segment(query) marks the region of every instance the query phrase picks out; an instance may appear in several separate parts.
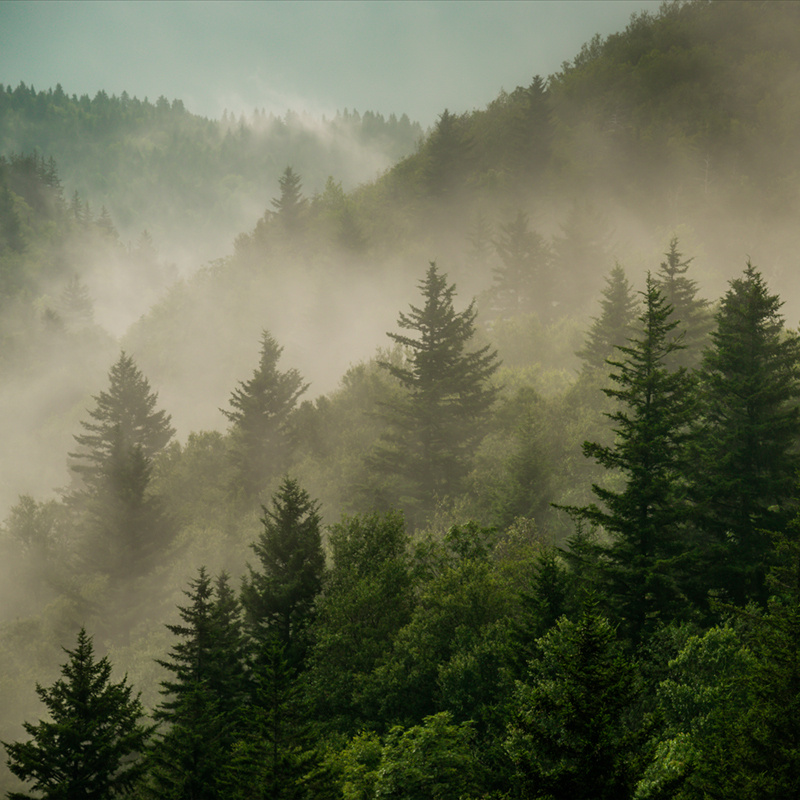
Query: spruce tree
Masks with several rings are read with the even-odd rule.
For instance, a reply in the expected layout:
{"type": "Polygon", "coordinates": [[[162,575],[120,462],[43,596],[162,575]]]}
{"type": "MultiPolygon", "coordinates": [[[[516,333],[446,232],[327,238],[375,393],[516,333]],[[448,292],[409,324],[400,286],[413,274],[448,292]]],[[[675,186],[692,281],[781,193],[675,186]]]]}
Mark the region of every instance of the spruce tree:
{"type": "Polygon", "coordinates": [[[156,410],[157,396],[130,356],[123,353],[111,369],[109,389],[94,397],[97,406],[88,412],[91,420],[80,423],[85,432],[75,436],[79,449],[70,454],[72,461],[70,467],[79,479],[79,484],[68,497],[70,505],[78,512],[85,534],[83,561],[88,568],[109,574],[115,579],[131,579],[147,574],[161,558],[174,537],[175,530],[158,498],[149,492],[154,457],[165,447],[174,433],[169,416],[162,410],[156,410]]]}
{"type": "Polygon", "coordinates": [[[258,649],[263,650],[274,644],[280,645],[292,669],[300,669],[307,645],[307,631],[321,586],[324,563],[320,532],[321,522],[318,505],[294,479],[286,477],[274,497],[270,508],[264,508],[263,531],[252,547],[259,560],[258,570],[248,565],[248,573],[243,579],[241,595],[248,630],[258,649]]]}
{"type": "Polygon", "coordinates": [[[302,185],[300,176],[296,174],[291,166],[287,166],[279,180],[280,196],[272,200],[272,204],[275,209],[275,213],[282,226],[287,234],[295,234],[300,230],[306,208],[306,201],[302,194],[302,185]]]}
{"type": "Polygon", "coordinates": [[[547,320],[553,311],[553,280],[550,249],[541,236],[535,231],[530,229],[528,216],[520,210],[511,222],[500,226],[501,233],[494,245],[503,266],[494,269],[494,284],[492,288],[496,307],[500,314],[506,316],[536,311],[547,320]]]}
{"type": "Polygon", "coordinates": [[[554,628],[537,641],[536,654],[529,663],[526,679],[518,683],[513,705],[514,714],[506,747],[517,768],[517,779],[520,796],[553,800],[616,800],[633,796],[634,774],[631,757],[636,734],[629,726],[629,713],[636,700],[634,673],[611,624],[589,605],[575,622],[561,616],[554,628]]]}
{"type": "Polygon", "coordinates": [[[607,361],[613,357],[617,346],[625,346],[634,333],[637,319],[638,301],[623,267],[616,263],[606,278],[606,285],[602,291],[601,312],[594,320],[587,334],[584,346],[577,354],[584,362],[586,368],[593,370],[605,370],[607,361]]]}
{"type": "Polygon", "coordinates": [[[669,366],[684,366],[692,369],[698,365],[713,322],[712,317],[707,301],[697,297],[697,283],[686,275],[693,258],[682,260],[683,254],[677,250],[678,242],[677,236],[670,239],[669,250],[665,255],[667,260],[661,263],[656,280],[667,302],[672,308],[672,318],[679,322],[679,329],[683,335],[683,349],[672,354],[669,366]]]}
{"type": "Polygon", "coordinates": [[[260,363],[249,380],[241,382],[230,397],[231,410],[221,410],[231,424],[231,456],[235,470],[236,488],[248,499],[254,499],[271,478],[282,473],[287,465],[289,446],[286,425],[298,399],[309,388],[295,368],[282,372],[278,370],[277,365],[283,350],[267,331],[262,331],[260,363]]]}
{"type": "Polygon", "coordinates": [[[152,729],[143,723],[143,707],[124,678],[119,684],[111,682],[112,667],[107,657],[95,661],[92,638],[81,628],[74,651],[65,650],[70,659],[61,668],[62,677],[49,688],[37,684],[36,692],[47,708],[51,719],[23,725],[30,739],[21,742],[3,743],[7,751],[9,768],[20,779],[30,782],[34,795],[14,791],[8,795],[14,800],[107,800],[112,797],[128,795],[134,790],[144,771],[143,754],[152,729]]]}
{"type": "Polygon", "coordinates": [[[692,382],[683,367],[673,372],[664,365],[668,357],[681,346],[672,336],[678,321],[670,321],[671,307],[666,303],[652,277],[648,276],[639,334],[618,349],[622,359],[608,362],[616,370],[610,377],[617,387],[602,390],[621,404],[608,415],[614,424],[616,441],[609,445],[587,442],[583,446],[585,456],[594,458],[603,468],[621,472],[622,488],[614,489],[593,485],[594,494],[603,504],[570,509],[576,517],[604,530],[609,543],[594,545],[597,566],[623,628],[634,640],[658,624],[658,619],[668,619],[678,613],[685,579],[684,568],[689,547],[686,537],[687,506],[684,495],[683,476],[686,470],[686,439],[693,408],[692,382]]]}
{"type": "Polygon", "coordinates": [[[770,294],[761,275],[749,262],[742,277],[732,281],[716,316],[716,328],[711,334],[711,347],[705,352],[701,370],[702,406],[694,443],[696,469],[692,473],[692,494],[698,519],[707,536],[706,568],[710,576],[710,588],[722,589],[735,603],[766,600],[765,578],[771,545],[767,530],[783,530],[795,513],[794,488],[800,464],[798,449],[800,426],[797,403],[800,393],[800,340],[794,332],[786,332],[780,310],[782,304],[778,296],[770,294]]]}
{"type": "Polygon", "coordinates": [[[160,798],[184,799],[207,798],[211,800],[222,796],[221,774],[237,738],[237,723],[245,698],[244,653],[236,602],[225,576],[219,577],[216,587],[205,569],[201,568],[185,593],[190,603],[179,608],[182,624],[167,625],[168,630],[178,638],[167,659],[157,661],[172,675],[161,682],[161,692],[164,698],[154,715],[163,727],[157,742],[150,752],[150,777],[152,794],[160,798]]]}
{"type": "Polygon", "coordinates": [[[401,502],[416,523],[434,508],[436,500],[457,493],[469,469],[471,456],[484,430],[484,424],[498,391],[490,382],[499,365],[496,352],[487,345],[470,350],[475,331],[476,310],[473,303],[458,313],[453,304],[456,286],[447,284],[447,278],[432,261],[420,288],[425,303],[420,307],[412,306],[409,314],[401,313],[398,322],[400,328],[417,333],[416,337],[388,332],[390,338],[405,349],[406,359],[401,363],[380,362],[397,379],[405,390],[402,400],[385,411],[390,428],[370,464],[391,483],[390,502],[401,502]]]}

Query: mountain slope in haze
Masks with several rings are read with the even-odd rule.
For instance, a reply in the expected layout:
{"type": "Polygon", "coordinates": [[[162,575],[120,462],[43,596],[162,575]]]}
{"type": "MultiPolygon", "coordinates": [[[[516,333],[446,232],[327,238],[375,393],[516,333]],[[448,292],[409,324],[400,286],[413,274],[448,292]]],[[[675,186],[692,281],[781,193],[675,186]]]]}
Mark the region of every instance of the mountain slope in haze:
{"type": "Polygon", "coordinates": [[[135,239],[144,228],[150,231],[161,251],[178,260],[201,257],[198,248],[208,260],[228,252],[235,234],[251,226],[270,199],[272,189],[288,163],[303,173],[308,191],[321,190],[330,174],[352,186],[373,179],[399,158],[413,151],[423,129],[404,115],[398,117],[344,110],[333,118],[319,120],[290,111],[282,118],[256,110],[249,118],[224,115],[222,120],[212,120],[189,113],[180,100],[169,101],[162,96],[154,103],[123,94],[119,97],[100,91],[95,97],[68,95],[60,85],[42,92],[22,83],[15,88],[0,86],[0,155],[36,152],[55,159],[68,196],[76,191],[99,212],[104,205],[124,239],[135,239]]]}

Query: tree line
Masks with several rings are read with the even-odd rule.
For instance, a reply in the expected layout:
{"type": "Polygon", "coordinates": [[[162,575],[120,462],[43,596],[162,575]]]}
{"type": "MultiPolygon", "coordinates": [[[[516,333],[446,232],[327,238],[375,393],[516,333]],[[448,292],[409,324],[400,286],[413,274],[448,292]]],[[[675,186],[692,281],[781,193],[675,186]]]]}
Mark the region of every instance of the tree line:
{"type": "MultiPolygon", "coordinates": [[[[237,588],[228,573],[197,569],[169,631],[170,649],[158,657],[161,697],[148,716],[127,680],[113,682],[108,657],[95,658],[92,638],[83,627],[56,683],[36,688],[52,720],[25,724],[30,740],[6,743],[10,769],[39,796],[278,797],[469,797],[613,798],[790,797],[797,784],[798,608],[797,480],[799,428],[800,338],[785,326],[778,298],[750,263],[713,309],[701,299],[674,238],[664,261],[637,296],[620,266],[609,273],[599,315],[586,335],[575,404],[603,389],[606,420],[582,446],[586,461],[595,465],[589,502],[558,504],[573,525],[568,541],[554,547],[525,515],[501,525],[437,522],[443,498],[469,491],[470,466],[502,392],[497,352],[476,340],[476,307],[455,310],[455,288],[433,263],[419,283],[421,301],[399,316],[395,350],[377,365],[395,389],[378,407],[383,423],[365,460],[375,484],[362,487],[367,509],[324,527],[317,502],[291,473],[297,419],[311,421],[311,409],[296,405],[307,386],[296,370],[279,371],[280,345],[264,331],[259,366],[231,393],[225,475],[230,501],[257,508],[265,486],[275,485],[237,588]]],[[[71,453],[74,483],[62,502],[80,572],[104,582],[103,609],[92,608],[85,592],[79,613],[105,642],[123,641],[159,607],[159,569],[184,546],[169,508],[152,490],[154,474],[173,434],[171,423],[133,359],[123,352],[109,374],[109,390],[99,393],[71,453]]],[[[519,458],[518,487],[524,491],[531,459],[519,458]]]]}

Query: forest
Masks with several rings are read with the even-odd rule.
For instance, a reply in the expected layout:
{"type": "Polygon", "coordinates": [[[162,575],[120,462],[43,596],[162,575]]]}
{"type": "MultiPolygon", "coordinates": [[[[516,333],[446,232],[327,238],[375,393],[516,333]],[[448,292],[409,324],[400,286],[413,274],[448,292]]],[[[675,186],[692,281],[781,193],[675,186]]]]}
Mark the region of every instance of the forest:
{"type": "Polygon", "coordinates": [[[63,88],[0,87],[0,741],[5,746],[0,787],[10,798],[111,798],[365,800],[383,798],[617,800],[794,799],[800,782],[800,287],[800,152],[800,6],[790,2],[672,0],[607,38],[594,37],[559,72],[499,94],[487,107],[459,115],[444,109],[427,132],[406,117],[344,111],[332,120],[195,117],[178,100],[68,95],[63,88]]]}

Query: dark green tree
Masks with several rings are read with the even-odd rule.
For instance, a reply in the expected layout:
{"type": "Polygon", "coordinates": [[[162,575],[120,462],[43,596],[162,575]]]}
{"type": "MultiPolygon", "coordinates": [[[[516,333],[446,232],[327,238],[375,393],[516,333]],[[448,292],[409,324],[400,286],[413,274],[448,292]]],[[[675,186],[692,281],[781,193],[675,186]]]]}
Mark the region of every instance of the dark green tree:
{"type": "Polygon", "coordinates": [[[130,356],[123,353],[111,369],[109,389],[94,397],[97,406],[88,412],[91,420],[81,423],[85,433],[74,436],[80,448],[71,454],[71,468],[80,482],[67,499],[79,513],[85,536],[83,560],[87,567],[124,580],[145,575],[157,564],[174,538],[175,530],[159,499],[149,492],[154,457],[164,448],[174,433],[169,416],[162,410],[156,410],[157,396],[130,356]]]}
{"type": "Polygon", "coordinates": [[[497,395],[497,389],[489,382],[499,366],[496,352],[488,345],[470,350],[475,331],[476,310],[473,303],[459,313],[453,306],[454,288],[432,262],[420,287],[424,302],[422,307],[411,306],[410,313],[400,313],[398,326],[417,334],[417,338],[390,332],[389,338],[406,349],[406,359],[402,363],[380,362],[406,389],[402,401],[386,409],[390,427],[381,446],[371,459],[373,467],[396,484],[391,502],[401,502],[415,523],[419,523],[434,507],[436,500],[457,493],[469,469],[471,456],[483,433],[488,413],[497,395]]]}
{"type": "Polygon", "coordinates": [[[166,626],[177,639],[167,659],[157,661],[172,675],[161,682],[162,701],[154,715],[164,728],[149,755],[151,792],[157,797],[185,800],[222,797],[221,775],[237,737],[237,722],[246,696],[244,652],[236,601],[225,576],[221,576],[216,586],[202,567],[185,594],[191,603],[179,609],[182,623],[166,626]]]}
{"type": "Polygon", "coordinates": [[[553,800],[617,800],[632,797],[635,775],[632,762],[637,736],[626,718],[636,699],[633,667],[617,639],[614,627],[590,605],[575,622],[562,617],[551,631],[538,641],[537,654],[530,660],[527,678],[518,684],[514,702],[515,709],[506,746],[517,767],[520,796],[553,800]]]}
{"type": "Polygon", "coordinates": [[[423,148],[424,183],[430,195],[438,199],[452,199],[463,187],[472,157],[472,142],[465,128],[464,120],[445,109],[440,115],[434,128],[423,148]]]}
{"type": "Polygon", "coordinates": [[[586,368],[593,370],[605,370],[607,361],[614,356],[616,347],[625,345],[634,334],[637,320],[638,300],[622,266],[617,263],[606,278],[606,285],[602,291],[601,312],[594,320],[586,335],[585,345],[577,354],[583,361],[586,368]]]}
{"type": "Polygon", "coordinates": [[[37,797],[55,800],[103,800],[132,793],[143,775],[145,767],[142,756],[153,729],[143,723],[143,707],[125,679],[118,683],[111,682],[112,667],[107,657],[95,661],[92,638],[81,628],[74,651],[65,650],[70,659],[61,668],[62,677],[49,688],[37,684],[36,691],[49,713],[51,720],[23,724],[30,740],[4,744],[8,754],[8,766],[17,777],[31,783],[32,795],[13,791],[8,796],[14,800],[32,800],[37,797]]]}
{"type": "Polygon", "coordinates": [[[235,471],[235,488],[248,499],[254,499],[271,478],[282,473],[286,469],[289,452],[289,441],[287,433],[287,422],[300,397],[308,387],[295,368],[282,372],[278,370],[277,365],[283,350],[266,330],[262,332],[261,353],[258,367],[248,381],[241,382],[232,394],[229,402],[232,410],[221,410],[231,424],[231,455],[235,471]]]}
{"type": "Polygon", "coordinates": [[[322,585],[324,558],[321,544],[319,507],[293,478],[286,477],[274,497],[270,508],[264,508],[263,531],[252,547],[259,561],[256,569],[248,565],[248,574],[243,578],[241,595],[248,631],[259,649],[278,643],[291,667],[296,670],[301,667],[307,646],[308,627],[313,617],[314,606],[322,585]]]}
{"type": "Polygon", "coordinates": [[[668,363],[669,367],[684,366],[688,368],[697,367],[713,324],[713,318],[707,302],[697,296],[697,283],[686,275],[693,258],[682,260],[683,256],[677,249],[678,243],[677,236],[670,239],[669,250],[665,255],[667,260],[661,263],[656,280],[667,302],[672,308],[673,319],[677,320],[682,334],[683,349],[674,353],[668,363]]]}
{"type": "Polygon", "coordinates": [[[605,394],[619,401],[619,408],[607,414],[614,424],[616,439],[611,445],[584,442],[584,453],[606,469],[621,472],[620,490],[593,485],[594,494],[603,504],[570,509],[578,518],[602,529],[609,542],[593,545],[599,570],[622,627],[634,639],[655,627],[660,619],[670,619],[680,611],[686,578],[685,569],[690,546],[686,534],[687,507],[684,480],[687,465],[686,440],[694,405],[693,384],[683,367],[673,372],[666,368],[665,361],[680,345],[672,336],[677,323],[654,280],[649,275],[643,296],[644,310],[640,318],[640,332],[625,346],[617,346],[622,360],[608,362],[616,371],[609,376],[617,388],[604,389],[605,394]]]}
{"type": "Polygon", "coordinates": [[[386,657],[399,630],[408,622],[414,605],[413,586],[406,549],[407,535],[403,516],[397,512],[347,517],[330,528],[329,542],[333,564],[327,573],[312,631],[314,646],[310,654],[307,679],[315,715],[327,727],[335,727],[352,735],[362,726],[375,722],[382,699],[370,691],[369,678],[376,666],[386,657]]]}
{"type": "Polygon", "coordinates": [[[749,262],[742,277],[732,281],[716,316],[716,328],[711,334],[711,345],[705,353],[701,370],[702,401],[700,422],[695,433],[695,470],[692,474],[692,495],[699,521],[708,536],[706,562],[711,588],[722,589],[737,605],[752,599],[763,603],[766,599],[765,579],[771,546],[768,530],[784,530],[794,515],[794,489],[800,462],[798,447],[800,424],[797,403],[800,393],[800,338],[785,329],[778,295],[771,295],[761,275],[749,262]]]}

